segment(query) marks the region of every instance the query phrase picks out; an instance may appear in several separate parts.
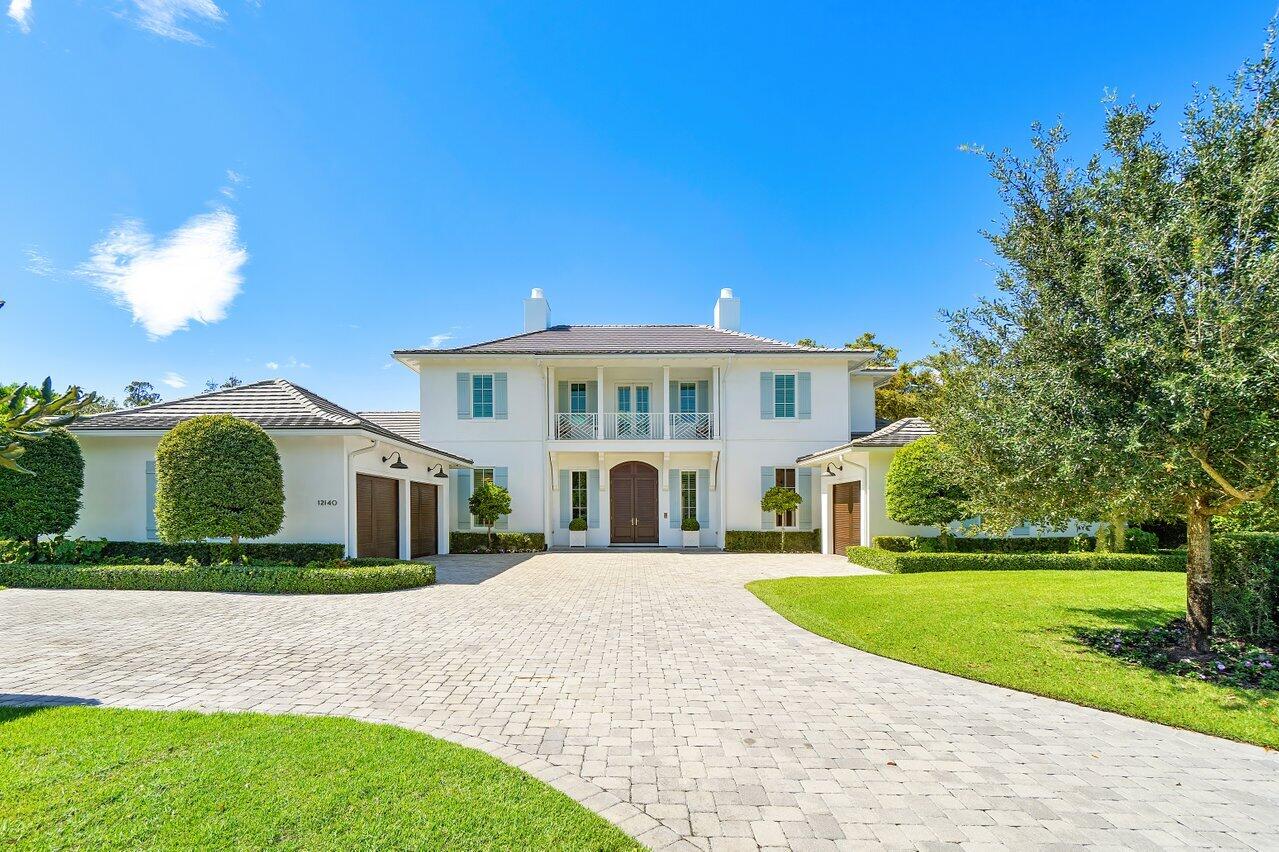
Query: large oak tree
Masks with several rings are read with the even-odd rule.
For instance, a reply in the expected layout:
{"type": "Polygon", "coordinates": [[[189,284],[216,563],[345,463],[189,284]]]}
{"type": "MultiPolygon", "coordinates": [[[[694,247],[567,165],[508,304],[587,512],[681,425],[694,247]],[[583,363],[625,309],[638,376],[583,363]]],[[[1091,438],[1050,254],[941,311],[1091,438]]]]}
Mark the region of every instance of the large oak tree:
{"type": "Polygon", "coordinates": [[[1155,109],[1113,104],[1107,113],[1105,150],[1077,167],[1063,153],[1064,129],[1035,130],[1033,157],[1024,160],[1007,151],[987,154],[1008,213],[1000,228],[989,236],[1002,261],[997,296],[948,318],[960,363],[945,371],[944,389],[930,416],[962,459],[960,470],[976,511],[989,518],[1063,521],[1069,517],[1181,517],[1188,537],[1187,602],[1191,644],[1206,651],[1212,627],[1211,518],[1247,502],[1267,498],[1279,477],[1279,76],[1272,53],[1273,35],[1260,61],[1244,65],[1229,89],[1198,92],[1185,110],[1180,141],[1169,144],[1154,130],[1155,109]]]}

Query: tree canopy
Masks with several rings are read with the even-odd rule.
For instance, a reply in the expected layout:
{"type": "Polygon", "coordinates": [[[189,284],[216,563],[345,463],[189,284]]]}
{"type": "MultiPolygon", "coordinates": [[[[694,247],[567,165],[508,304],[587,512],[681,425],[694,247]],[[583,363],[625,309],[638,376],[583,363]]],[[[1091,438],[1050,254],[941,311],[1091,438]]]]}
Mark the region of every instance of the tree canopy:
{"type": "Polygon", "coordinates": [[[493,527],[501,516],[509,514],[512,510],[510,491],[489,480],[482,480],[475,485],[469,500],[469,510],[479,524],[487,528],[489,550],[492,551],[492,535],[493,527]]]}
{"type": "Polygon", "coordinates": [[[886,476],[885,489],[886,510],[888,517],[900,523],[945,528],[949,523],[971,516],[965,506],[965,492],[954,480],[952,467],[946,460],[947,448],[938,436],[926,436],[895,451],[886,476]]]}
{"type": "MultiPolygon", "coordinates": [[[[797,510],[803,501],[802,496],[795,490],[781,485],[777,485],[768,489],[761,498],[761,511],[781,515],[797,510]]],[[[785,552],[785,527],[781,529],[782,551],[785,552]]]]}
{"type": "Polygon", "coordinates": [[[63,534],[75,524],[81,507],[81,497],[84,481],[84,462],[80,447],[75,438],[64,429],[51,429],[45,435],[27,440],[21,462],[28,472],[0,468],[0,538],[34,542],[39,536],[63,534]]]}
{"type": "Polygon", "coordinates": [[[1030,160],[1006,151],[986,154],[1008,212],[1000,230],[988,235],[1004,264],[997,278],[999,296],[948,316],[958,361],[945,371],[944,390],[928,414],[960,456],[958,471],[982,516],[1063,522],[1068,517],[1183,517],[1187,522],[1189,624],[1193,647],[1205,651],[1211,628],[1210,518],[1269,495],[1279,475],[1279,289],[1279,244],[1275,240],[1279,201],[1279,81],[1270,42],[1261,60],[1244,66],[1228,90],[1210,89],[1195,96],[1184,111],[1181,144],[1169,145],[1154,131],[1155,108],[1112,104],[1107,113],[1104,151],[1078,166],[1062,153],[1068,136],[1062,127],[1036,128],[1030,160]]]}

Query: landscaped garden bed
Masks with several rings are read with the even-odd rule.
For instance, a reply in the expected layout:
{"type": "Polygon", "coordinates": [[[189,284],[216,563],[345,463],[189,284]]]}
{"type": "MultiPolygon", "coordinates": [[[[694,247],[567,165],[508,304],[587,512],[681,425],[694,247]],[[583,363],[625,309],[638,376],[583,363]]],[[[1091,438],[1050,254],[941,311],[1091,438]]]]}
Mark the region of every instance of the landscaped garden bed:
{"type": "Polygon", "coordinates": [[[151,565],[8,563],[0,565],[0,586],[25,588],[193,591],[299,594],[349,594],[394,591],[430,585],[435,582],[435,566],[422,563],[364,559],[311,564],[303,566],[222,564],[216,565],[185,564],[151,565]]]}
{"type": "Polygon", "coordinates": [[[400,728],[336,718],[148,711],[65,706],[52,709],[0,709],[0,833],[12,848],[143,849],[575,849],[606,850],[637,849],[639,845],[597,815],[542,782],[481,752],[400,728]]]}
{"type": "Polygon", "coordinates": [[[1093,649],[1133,664],[1184,677],[1249,689],[1279,690],[1279,648],[1258,646],[1247,641],[1214,636],[1210,651],[1203,654],[1186,654],[1188,628],[1184,619],[1174,620],[1165,625],[1145,629],[1135,628],[1089,629],[1080,631],[1079,638],[1082,643],[1093,649]]]}
{"type": "Polygon", "coordinates": [[[1079,640],[1085,634],[1110,636],[1159,629],[1185,616],[1185,577],[1180,573],[1160,571],[1080,570],[984,571],[754,581],[747,588],[788,620],[826,638],[882,656],[969,678],[1215,735],[1279,748],[1279,690],[1235,686],[1161,671],[1098,651],[1079,640]]]}

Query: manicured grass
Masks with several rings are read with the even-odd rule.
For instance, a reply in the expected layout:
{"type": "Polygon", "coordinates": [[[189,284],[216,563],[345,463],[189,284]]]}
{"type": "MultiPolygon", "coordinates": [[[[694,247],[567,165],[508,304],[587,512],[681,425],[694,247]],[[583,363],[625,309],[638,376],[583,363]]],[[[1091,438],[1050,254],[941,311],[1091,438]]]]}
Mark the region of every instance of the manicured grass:
{"type": "Polygon", "coordinates": [[[1138,667],[1085,648],[1076,637],[1080,628],[1157,627],[1184,613],[1185,580],[1183,575],[1152,572],[1034,570],[768,580],[752,582],[746,587],[785,618],[817,634],[872,653],[956,675],[1228,738],[1279,748],[1279,692],[1243,689],[1214,685],[1138,667]]]}
{"type": "Polygon", "coordinates": [[[173,849],[220,848],[351,849],[637,849],[639,845],[598,816],[543,783],[480,752],[398,728],[335,718],[139,711],[68,707],[42,710],[0,709],[0,835],[6,847],[173,849]]]}
{"type": "Polygon", "coordinates": [[[356,560],[350,563],[318,566],[263,565],[139,565],[12,563],[0,564],[0,585],[25,588],[178,591],[200,591],[291,594],[351,594],[395,591],[431,585],[435,582],[435,567],[429,564],[388,560],[356,560]]]}

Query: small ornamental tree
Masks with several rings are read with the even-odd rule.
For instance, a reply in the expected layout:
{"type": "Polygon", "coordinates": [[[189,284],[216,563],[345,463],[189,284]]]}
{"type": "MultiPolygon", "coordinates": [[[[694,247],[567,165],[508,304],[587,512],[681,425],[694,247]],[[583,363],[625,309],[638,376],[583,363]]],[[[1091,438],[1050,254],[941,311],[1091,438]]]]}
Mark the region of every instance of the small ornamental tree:
{"type": "Polygon", "coordinates": [[[904,524],[938,527],[943,532],[949,523],[970,516],[965,509],[966,495],[950,474],[946,446],[938,436],[925,436],[903,447],[894,454],[886,476],[885,491],[887,517],[904,524]]]}
{"type": "Polygon", "coordinates": [[[12,539],[30,542],[33,554],[39,536],[65,533],[76,523],[80,509],[84,475],[84,463],[80,447],[75,438],[63,429],[52,429],[45,436],[26,440],[22,463],[28,472],[0,468],[0,539],[12,539]]]}
{"type": "Polygon", "coordinates": [[[172,428],[160,441],[156,451],[156,510],[157,532],[162,541],[173,542],[225,537],[237,545],[241,538],[260,538],[278,533],[285,515],[282,470],[276,446],[263,429],[257,425],[229,415],[207,415],[189,419],[172,428]]]}
{"type": "Polygon", "coordinates": [[[493,527],[501,515],[511,514],[511,498],[508,490],[486,479],[476,485],[469,501],[469,510],[479,524],[487,528],[488,538],[488,551],[493,552],[493,527]]]}
{"type": "MultiPolygon", "coordinates": [[[[761,500],[761,510],[773,514],[784,514],[797,510],[803,501],[797,491],[784,486],[773,486],[763,496],[761,500]]],[[[781,528],[781,551],[785,553],[785,527],[781,528]]]]}

